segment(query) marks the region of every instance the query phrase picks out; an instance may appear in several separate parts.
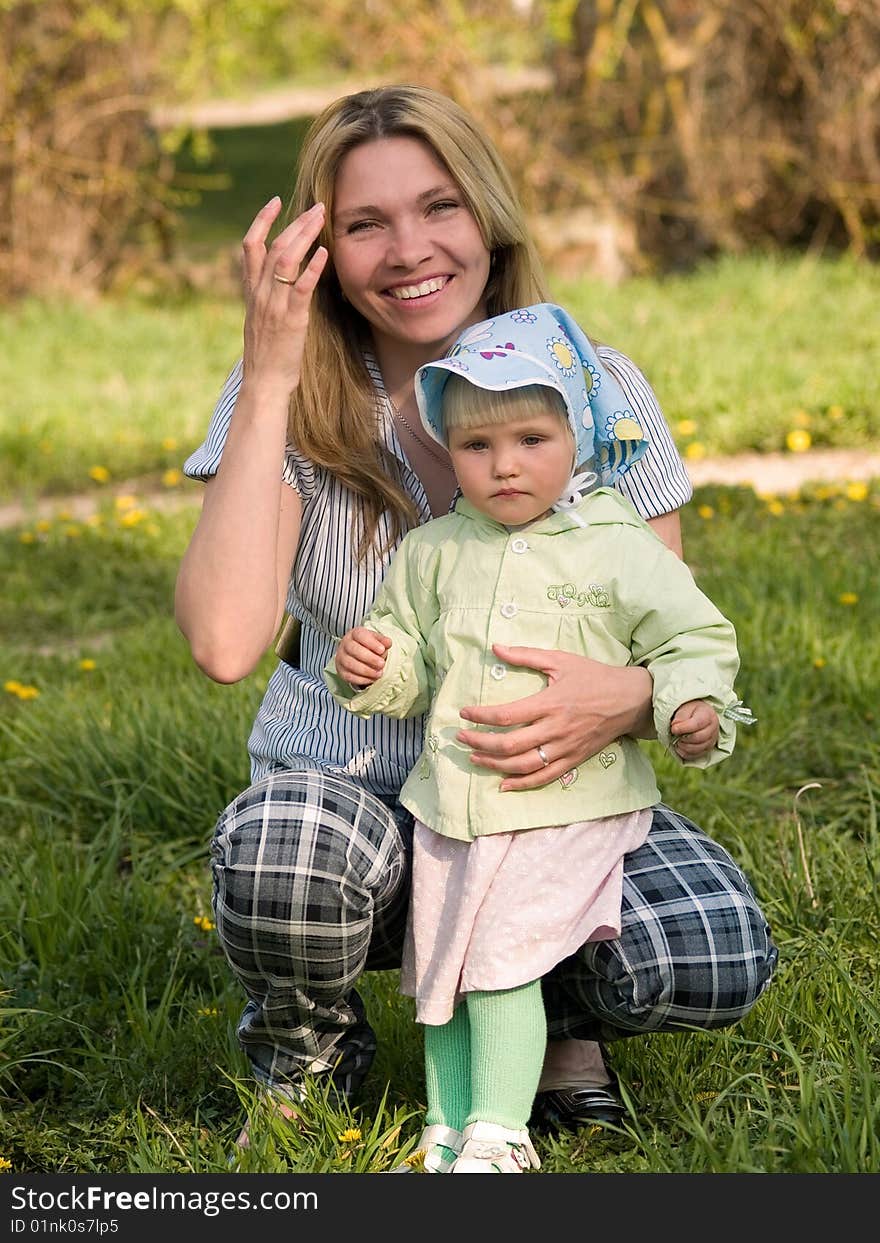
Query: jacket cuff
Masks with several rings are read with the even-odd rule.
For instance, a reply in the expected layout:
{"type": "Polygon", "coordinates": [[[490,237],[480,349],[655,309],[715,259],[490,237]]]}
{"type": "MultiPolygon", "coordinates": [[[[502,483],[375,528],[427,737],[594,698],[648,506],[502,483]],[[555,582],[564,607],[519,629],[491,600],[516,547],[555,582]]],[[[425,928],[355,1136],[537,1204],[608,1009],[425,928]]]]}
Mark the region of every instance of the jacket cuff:
{"type": "Polygon", "coordinates": [[[725,708],[738,703],[738,699],[732,688],[719,689],[716,685],[711,687],[700,678],[668,684],[654,700],[654,723],[658,739],[679,763],[696,768],[706,768],[723,760],[733,752],[736,740],[736,725],[734,720],[724,715],[725,708]],[[719,735],[715,746],[703,755],[692,759],[683,759],[675,749],[674,744],[676,740],[670,730],[672,719],[676,711],[682,704],[696,699],[705,700],[715,708],[719,718],[719,735]]]}
{"type": "Polygon", "coordinates": [[[336,670],[334,656],[322,670],[324,680],[337,702],[352,714],[366,718],[383,711],[392,704],[413,672],[412,662],[404,663],[401,657],[399,645],[393,645],[386,653],[386,663],[382,675],[374,682],[363,688],[356,688],[342,678],[336,670]]]}

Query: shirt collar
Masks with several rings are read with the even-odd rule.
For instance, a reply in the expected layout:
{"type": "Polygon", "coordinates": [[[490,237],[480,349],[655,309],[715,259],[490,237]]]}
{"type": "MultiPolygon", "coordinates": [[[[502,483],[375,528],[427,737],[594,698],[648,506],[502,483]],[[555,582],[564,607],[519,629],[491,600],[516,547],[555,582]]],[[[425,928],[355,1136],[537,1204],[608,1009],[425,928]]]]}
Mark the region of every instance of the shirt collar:
{"type": "MultiPolygon", "coordinates": [[[[517,528],[518,532],[541,535],[554,535],[583,526],[583,522],[574,517],[584,511],[589,500],[589,495],[572,507],[561,511],[552,511],[547,515],[521,528],[517,528]]],[[[460,496],[455,503],[454,512],[473,521],[479,528],[510,534],[510,528],[478,510],[464,496],[460,496]]]]}

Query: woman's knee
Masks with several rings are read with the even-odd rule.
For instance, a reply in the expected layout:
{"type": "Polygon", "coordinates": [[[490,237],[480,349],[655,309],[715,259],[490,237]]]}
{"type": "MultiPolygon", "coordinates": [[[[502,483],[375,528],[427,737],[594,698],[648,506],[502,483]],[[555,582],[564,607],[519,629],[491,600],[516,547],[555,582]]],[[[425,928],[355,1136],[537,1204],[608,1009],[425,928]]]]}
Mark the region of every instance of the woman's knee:
{"type": "Polygon", "coordinates": [[[346,778],[314,770],[272,773],[243,792],[219,815],[211,850],[215,903],[227,920],[268,923],[332,923],[368,914],[375,902],[384,902],[386,891],[403,882],[407,868],[406,843],[393,813],[380,800],[346,778]]]}
{"type": "Polygon", "coordinates": [[[766,989],[777,965],[778,953],[759,907],[746,895],[729,897],[721,910],[694,909],[686,916],[647,928],[644,923],[623,933],[620,941],[603,943],[592,962],[604,1017],[617,1027],[630,1032],[699,1028],[710,1029],[732,1025],[746,1016],[766,989]]]}

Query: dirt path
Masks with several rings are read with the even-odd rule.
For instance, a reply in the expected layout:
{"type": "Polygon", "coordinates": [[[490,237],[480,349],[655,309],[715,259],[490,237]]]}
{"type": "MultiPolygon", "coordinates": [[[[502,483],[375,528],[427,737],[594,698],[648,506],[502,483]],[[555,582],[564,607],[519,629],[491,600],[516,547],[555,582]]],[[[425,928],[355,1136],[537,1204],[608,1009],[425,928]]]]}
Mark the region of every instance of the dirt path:
{"type": "MultiPolygon", "coordinates": [[[[880,478],[880,450],[817,450],[802,454],[746,454],[729,457],[709,458],[687,464],[688,473],[696,487],[710,484],[749,485],[761,492],[789,493],[807,482],[839,482],[880,478]]],[[[81,494],[39,499],[32,503],[16,502],[0,505],[0,529],[14,528],[41,519],[56,519],[65,515],[80,522],[97,511],[109,496],[127,495],[135,498],[138,505],[162,512],[171,512],[201,504],[202,486],[188,481],[181,489],[156,491],[153,481],[131,480],[115,486],[109,493],[106,489],[81,494]]]]}

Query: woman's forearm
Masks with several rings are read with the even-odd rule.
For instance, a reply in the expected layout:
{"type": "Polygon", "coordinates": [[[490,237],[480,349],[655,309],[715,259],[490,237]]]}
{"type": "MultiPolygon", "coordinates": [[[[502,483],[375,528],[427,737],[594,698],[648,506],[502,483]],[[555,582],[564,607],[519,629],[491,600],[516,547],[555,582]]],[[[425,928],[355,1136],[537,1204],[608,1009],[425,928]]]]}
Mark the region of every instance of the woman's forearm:
{"type": "Polygon", "coordinates": [[[212,678],[225,682],[239,680],[252,670],[274,637],[283,609],[284,595],[299,528],[299,499],[281,480],[286,436],[288,395],[282,388],[251,387],[246,382],[240,391],[217,475],[208,484],[201,514],[178,573],[174,614],[199,666],[212,678]]]}
{"type": "Polygon", "coordinates": [[[631,672],[635,697],[631,706],[631,724],[625,732],[634,738],[651,739],[656,738],[653,708],[653,680],[648,670],[638,666],[632,666],[631,672]]]}

